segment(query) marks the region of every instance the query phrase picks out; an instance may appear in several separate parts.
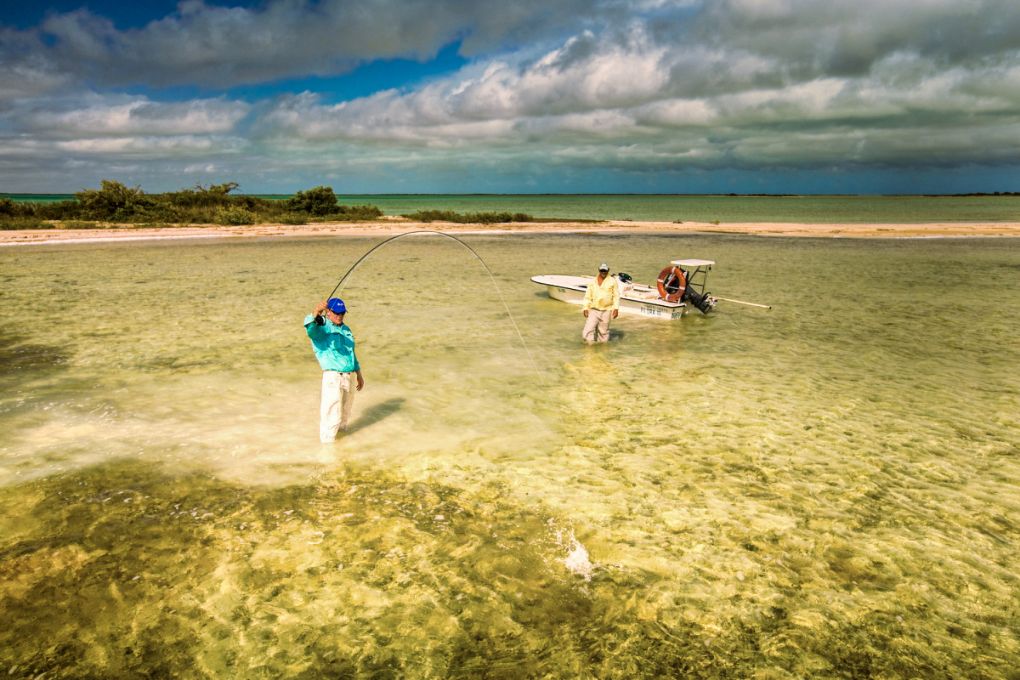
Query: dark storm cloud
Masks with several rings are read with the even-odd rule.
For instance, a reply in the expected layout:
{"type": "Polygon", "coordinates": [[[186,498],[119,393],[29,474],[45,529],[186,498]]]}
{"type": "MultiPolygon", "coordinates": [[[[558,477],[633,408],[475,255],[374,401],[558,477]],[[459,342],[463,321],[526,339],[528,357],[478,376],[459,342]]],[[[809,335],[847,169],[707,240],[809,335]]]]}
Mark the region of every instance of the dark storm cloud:
{"type": "Polygon", "coordinates": [[[67,85],[73,81],[72,75],[59,69],[52,59],[47,56],[44,45],[36,35],[0,27],[0,110],[4,108],[5,103],[15,99],[32,97],[67,85]]]}
{"type": "Polygon", "coordinates": [[[441,3],[430,0],[324,0],[320,2],[281,0],[256,8],[208,6],[197,0],[182,1],[177,12],[138,29],[118,30],[111,21],[84,10],[50,16],[39,29],[52,43],[47,56],[68,71],[107,85],[143,84],[154,86],[188,84],[222,88],[289,77],[343,73],[361,62],[398,57],[429,59],[444,45],[460,38],[465,54],[479,54],[506,44],[533,40],[572,27],[596,10],[589,0],[567,0],[550,3],[543,0],[449,0],[441,3]]]}
{"type": "Polygon", "coordinates": [[[1000,57],[1020,48],[1020,8],[1014,0],[921,0],[913,2],[891,2],[887,0],[856,0],[852,2],[828,2],[816,0],[723,0],[706,4],[696,21],[680,34],[672,33],[669,23],[658,25],[662,37],[683,35],[700,43],[717,45],[775,58],[789,74],[802,78],[830,75],[853,76],[866,74],[876,63],[898,52],[915,53],[944,67],[1000,57]]]}

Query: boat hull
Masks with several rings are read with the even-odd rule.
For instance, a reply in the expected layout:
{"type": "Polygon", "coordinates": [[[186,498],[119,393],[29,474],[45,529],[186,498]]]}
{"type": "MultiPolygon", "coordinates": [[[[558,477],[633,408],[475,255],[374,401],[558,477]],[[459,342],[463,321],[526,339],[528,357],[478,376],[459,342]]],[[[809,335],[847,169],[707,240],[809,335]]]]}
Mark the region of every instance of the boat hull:
{"type": "MultiPolygon", "coordinates": [[[[620,314],[668,321],[680,319],[687,313],[688,308],[685,303],[673,303],[661,300],[656,289],[639,285],[624,287],[620,303],[620,314]]],[[[585,277],[558,275],[545,275],[532,277],[534,283],[544,286],[551,298],[572,304],[582,305],[588,283],[592,281],[594,277],[585,277]]]]}

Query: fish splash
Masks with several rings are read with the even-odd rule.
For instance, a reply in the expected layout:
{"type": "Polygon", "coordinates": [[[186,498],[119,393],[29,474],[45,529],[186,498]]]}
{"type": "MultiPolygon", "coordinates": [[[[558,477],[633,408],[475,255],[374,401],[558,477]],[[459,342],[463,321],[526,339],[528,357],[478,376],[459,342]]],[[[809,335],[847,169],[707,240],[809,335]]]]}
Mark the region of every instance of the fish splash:
{"type": "Polygon", "coordinates": [[[590,582],[596,566],[591,561],[587,549],[576,538],[572,529],[566,540],[563,540],[562,532],[558,537],[560,544],[568,550],[568,556],[562,561],[567,569],[572,573],[583,577],[586,582],[590,582]]]}

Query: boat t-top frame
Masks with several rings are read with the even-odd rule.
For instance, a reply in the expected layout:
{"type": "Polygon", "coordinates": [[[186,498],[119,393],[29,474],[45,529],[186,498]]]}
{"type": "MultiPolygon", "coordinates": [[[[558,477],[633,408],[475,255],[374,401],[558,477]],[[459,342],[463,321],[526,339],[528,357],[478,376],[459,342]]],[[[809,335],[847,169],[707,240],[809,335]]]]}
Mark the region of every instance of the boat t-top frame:
{"type": "Polygon", "coordinates": [[[671,261],[671,264],[679,267],[682,269],[687,280],[687,285],[694,288],[700,295],[704,296],[707,283],[707,279],[708,273],[712,268],[715,263],[714,261],[699,259],[680,259],[671,261]]]}
{"type": "Polygon", "coordinates": [[[692,305],[706,314],[714,308],[717,300],[706,292],[707,280],[708,273],[715,263],[714,261],[698,259],[679,259],[671,261],[672,265],[681,269],[686,279],[686,290],[683,294],[682,300],[692,305]]]}

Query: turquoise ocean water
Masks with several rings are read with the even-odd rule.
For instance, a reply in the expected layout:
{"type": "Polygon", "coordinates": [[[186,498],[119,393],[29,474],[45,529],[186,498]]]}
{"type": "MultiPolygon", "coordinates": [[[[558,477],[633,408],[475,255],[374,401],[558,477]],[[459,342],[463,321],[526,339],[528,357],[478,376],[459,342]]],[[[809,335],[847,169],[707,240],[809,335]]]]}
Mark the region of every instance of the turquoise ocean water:
{"type": "MultiPolygon", "coordinates": [[[[389,215],[399,215],[427,209],[441,209],[462,212],[495,211],[522,212],[544,218],[621,219],[662,221],[736,222],[887,223],[983,221],[1020,221],[1020,196],[774,196],[622,195],[339,195],[343,204],[374,204],[389,215]]],[[[34,201],[54,201],[72,198],[71,194],[0,194],[17,200],[34,201]]],[[[284,199],[286,195],[270,195],[265,197],[284,199]]]]}

